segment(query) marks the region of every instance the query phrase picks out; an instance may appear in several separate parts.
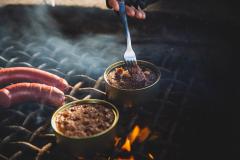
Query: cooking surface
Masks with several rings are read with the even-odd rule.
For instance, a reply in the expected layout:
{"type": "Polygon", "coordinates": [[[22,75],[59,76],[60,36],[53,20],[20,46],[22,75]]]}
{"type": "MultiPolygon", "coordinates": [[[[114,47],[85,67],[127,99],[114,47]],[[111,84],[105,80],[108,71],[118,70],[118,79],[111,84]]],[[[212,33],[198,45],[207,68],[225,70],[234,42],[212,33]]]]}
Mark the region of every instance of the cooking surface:
{"type": "MultiPolygon", "coordinates": [[[[230,45],[229,41],[230,36],[228,31],[237,29],[230,25],[226,26],[220,22],[203,21],[187,17],[181,17],[151,12],[148,19],[144,23],[130,20],[130,24],[133,41],[133,47],[139,59],[150,61],[158,66],[162,74],[160,82],[160,93],[157,99],[153,99],[151,103],[128,109],[120,108],[120,123],[116,138],[118,142],[111,152],[102,154],[97,153],[90,159],[118,159],[122,158],[129,159],[159,159],[164,160],[187,159],[200,159],[209,153],[209,158],[216,159],[225,155],[218,153],[224,150],[217,145],[219,138],[225,135],[224,131],[218,134],[217,130],[223,124],[219,117],[223,115],[222,100],[218,98],[226,95],[219,90],[230,91],[226,86],[220,86],[226,82],[222,75],[228,72],[228,67],[229,60],[225,53],[229,51],[230,45]],[[146,139],[143,134],[132,143],[130,152],[126,138],[139,128],[142,132],[149,133],[146,139]],[[216,76],[220,81],[216,81],[216,76]]],[[[107,66],[121,59],[125,48],[124,38],[122,34],[121,25],[116,15],[109,11],[103,11],[98,9],[80,8],[66,8],[62,7],[52,8],[27,6],[23,7],[12,6],[0,9],[0,67],[24,66],[35,67],[54,73],[66,79],[70,84],[79,88],[74,96],[78,98],[98,98],[103,99],[105,93],[102,75],[107,66]]],[[[1,130],[0,137],[0,159],[63,159],[76,159],[61,151],[55,143],[55,138],[50,127],[50,118],[55,108],[30,103],[0,110],[0,126],[1,130]]]]}

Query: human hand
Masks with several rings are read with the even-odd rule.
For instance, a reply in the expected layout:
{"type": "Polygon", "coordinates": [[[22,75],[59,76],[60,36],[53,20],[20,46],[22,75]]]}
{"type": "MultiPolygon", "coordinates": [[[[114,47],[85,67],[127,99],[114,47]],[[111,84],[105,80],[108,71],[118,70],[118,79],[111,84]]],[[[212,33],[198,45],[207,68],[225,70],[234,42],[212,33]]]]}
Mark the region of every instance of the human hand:
{"type": "MultiPolygon", "coordinates": [[[[145,13],[140,7],[138,8],[136,8],[132,6],[126,5],[126,12],[128,16],[136,18],[142,20],[146,18],[146,14],[145,13]]],[[[113,10],[117,12],[119,11],[119,7],[118,0],[106,0],[109,7],[113,8],[113,10]]]]}

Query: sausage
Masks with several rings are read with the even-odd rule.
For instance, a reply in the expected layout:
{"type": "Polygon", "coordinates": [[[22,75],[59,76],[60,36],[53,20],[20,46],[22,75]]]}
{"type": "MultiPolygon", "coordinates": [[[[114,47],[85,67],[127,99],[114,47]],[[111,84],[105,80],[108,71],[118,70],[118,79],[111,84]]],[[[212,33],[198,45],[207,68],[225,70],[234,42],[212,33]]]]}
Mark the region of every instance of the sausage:
{"type": "Polygon", "coordinates": [[[17,83],[8,86],[2,89],[0,89],[0,107],[8,107],[22,103],[29,102],[38,102],[42,104],[45,104],[55,106],[59,106],[63,105],[65,98],[64,94],[62,91],[55,87],[49,86],[44,84],[34,83],[17,83]]]}
{"type": "Polygon", "coordinates": [[[27,67],[13,67],[9,68],[6,68],[0,69],[0,85],[4,85],[12,83],[23,82],[32,82],[45,84],[51,86],[53,86],[59,89],[65,93],[69,92],[70,87],[68,83],[65,79],[61,78],[56,75],[53,74],[39,69],[27,67]]]}

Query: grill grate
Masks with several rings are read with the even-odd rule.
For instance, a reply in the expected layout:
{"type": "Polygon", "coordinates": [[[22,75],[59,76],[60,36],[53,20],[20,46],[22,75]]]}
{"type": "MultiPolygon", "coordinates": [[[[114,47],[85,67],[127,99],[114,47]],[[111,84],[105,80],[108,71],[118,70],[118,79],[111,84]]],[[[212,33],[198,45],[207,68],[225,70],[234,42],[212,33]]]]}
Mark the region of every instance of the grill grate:
{"type": "MultiPolygon", "coordinates": [[[[189,97],[195,97],[191,94],[191,90],[194,83],[194,77],[190,77],[190,83],[178,80],[180,71],[171,71],[167,68],[159,67],[162,74],[162,78],[160,82],[161,91],[157,99],[153,99],[151,103],[128,109],[120,109],[121,117],[118,131],[118,135],[121,139],[117,146],[113,149],[111,153],[99,154],[94,155],[95,159],[112,159],[121,157],[130,159],[132,155],[137,159],[151,159],[158,156],[161,159],[172,159],[178,146],[175,140],[176,134],[181,127],[181,119],[183,119],[185,107],[187,106],[189,97]],[[137,124],[141,128],[148,127],[151,131],[150,136],[143,142],[134,142],[132,146],[132,151],[128,152],[121,149],[126,137],[137,124]]],[[[2,132],[0,134],[1,141],[0,146],[0,155],[1,159],[50,159],[71,159],[71,156],[59,151],[58,147],[55,143],[55,138],[50,125],[50,118],[55,109],[54,108],[33,103],[24,104],[8,109],[1,109],[0,115],[1,119],[0,127],[2,132]]],[[[96,80],[90,77],[83,72],[76,72],[68,69],[64,70],[58,69],[58,66],[64,65],[64,63],[56,61],[58,54],[53,53],[44,57],[38,53],[28,52],[28,48],[32,47],[33,43],[23,44],[18,41],[14,41],[8,37],[1,39],[1,43],[4,47],[1,49],[0,60],[1,67],[25,66],[30,67],[36,67],[56,74],[66,79],[74,86],[70,95],[80,99],[83,98],[98,98],[103,99],[105,95],[103,77],[101,76],[96,80]],[[8,42],[9,44],[5,46],[3,42],[8,42]]],[[[40,50],[51,50],[51,48],[43,47],[40,50]]]]}
{"type": "MultiPolygon", "coordinates": [[[[181,159],[182,149],[182,144],[179,137],[184,133],[184,122],[191,120],[191,109],[203,98],[201,94],[204,89],[204,85],[199,80],[199,72],[193,73],[193,69],[186,64],[187,60],[181,59],[172,52],[169,53],[158,55],[158,59],[151,58],[146,55],[139,55],[140,59],[148,60],[155,63],[159,68],[161,72],[160,91],[159,95],[149,103],[131,108],[124,108],[118,107],[120,111],[120,120],[116,140],[119,140],[115,147],[109,153],[97,153],[85,159],[106,159],[110,160],[115,159],[121,160],[146,159],[153,159],[170,160],[181,159]],[[142,141],[138,139],[131,145],[132,151],[127,151],[122,148],[128,136],[137,125],[142,131],[149,132],[149,135],[142,141]],[[190,73],[186,73],[185,70],[190,70],[190,73]]],[[[72,59],[77,59],[81,56],[77,53],[80,46],[87,51],[89,46],[87,46],[82,43],[72,44],[73,48],[69,52],[52,46],[50,42],[56,40],[52,38],[43,40],[35,35],[29,35],[11,36],[2,36],[0,39],[0,67],[11,67],[18,66],[35,67],[55,74],[65,79],[74,87],[70,95],[79,99],[90,98],[95,98],[104,99],[105,95],[104,84],[102,74],[107,65],[105,64],[100,69],[96,66],[92,65],[90,71],[80,67],[78,64],[72,64],[72,59]]],[[[13,160],[20,159],[28,160],[33,159],[40,160],[55,159],[59,160],[80,159],[84,159],[83,157],[74,157],[62,151],[55,142],[55,137],[50,126],[50,118],[55,109],[49,106],[45,106],[34,103],[23,104],[7,109],[0,109],[0,159],[6,160],[9,159],[13,160]]],[[[101,46],[91,52],[95,52],[106,46],[101,46]]],[[[160,48],[157,44],[150,44],[155,45],[152,49],[160,48]]],[[[84,57],[81,58],[83,64],[84,57]]]]}

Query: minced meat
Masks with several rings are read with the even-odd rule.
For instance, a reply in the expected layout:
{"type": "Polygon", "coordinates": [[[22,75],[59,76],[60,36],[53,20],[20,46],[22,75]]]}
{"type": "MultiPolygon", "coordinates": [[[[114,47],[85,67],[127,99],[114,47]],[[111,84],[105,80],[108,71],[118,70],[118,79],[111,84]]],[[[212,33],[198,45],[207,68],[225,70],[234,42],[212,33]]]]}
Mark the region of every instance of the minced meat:
{"type": "Polygon", "coordinates": [[[155,73],[148,68],[144,67],[139,67],[139,65],[134,65],[133,67],[128,70],[126,68],[122,67],[115,68],[115,69],[111,71],[108,75],[108,81],[111,85],[121,89],[134,89],[143,88],[152,84],[156,81],[157,77],[155,73]]]}
{"type": "Polygon", "coordinates": [[[99,104],[81,104],[83,105],[79,105],[68,108],[60,112],[56,115],[56,125],[57,129],[65,135],[71,137],[85,137],[93,135],[101,132],[109,128],[113,123],[115,117],[113,112],[111,109],[99,104]]]}

